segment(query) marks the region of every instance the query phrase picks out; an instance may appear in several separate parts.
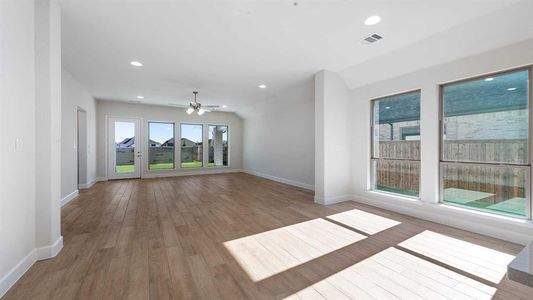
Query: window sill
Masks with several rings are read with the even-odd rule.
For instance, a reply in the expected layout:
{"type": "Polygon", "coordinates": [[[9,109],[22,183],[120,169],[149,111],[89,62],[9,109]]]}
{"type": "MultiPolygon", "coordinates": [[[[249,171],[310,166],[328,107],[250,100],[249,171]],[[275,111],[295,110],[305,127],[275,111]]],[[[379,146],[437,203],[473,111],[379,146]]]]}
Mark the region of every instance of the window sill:
{"type": "Polygon", "coordinates": [[[393,198],[396,200],[412,202],[422,202],[420,197],[402,195],[398,194],[380,191],[372,190],[368,189],[367,192],[379,196],[383,196],[389,198],[393,198]]]}
{"type": "Polygon", "coordinates": [[[186,168],[181,167],[170,169],[149,169],[144,172],[147,173],[151,173],[155,174],[160,173],[166,173],[179,171],[184,170],[208,170],[225,169],[229,169],[232,167],[230,166],[221,166],[207,167],[203,166],[205,167],[184,167],[186,168]]]}
{"type": "Polygon", "coordinates": [[[469,215],[481,217],[485,219],[493,220],[497,220],[512,224],[523,224],[528,226],[532,226],[533,222],[529,219],[517,217],[513,217],[497,214],[495,214],[478,210],[465,208],[457,206],[444,203],[435,203],[434,205],[439,208],[444,209],[450,211],[457,212],[469,215]]]}

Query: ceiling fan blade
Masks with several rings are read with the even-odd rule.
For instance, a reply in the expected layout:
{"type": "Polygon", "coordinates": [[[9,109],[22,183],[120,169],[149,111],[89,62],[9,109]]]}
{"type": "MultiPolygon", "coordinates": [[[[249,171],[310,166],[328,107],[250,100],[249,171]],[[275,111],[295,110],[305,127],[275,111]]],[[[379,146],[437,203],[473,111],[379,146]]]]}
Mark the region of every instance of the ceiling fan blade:
{"type": "Polygon", "coordinates": [[[174,107],[185,108],[191,107],[189,106],[191,105],[178,104],[174,103],[170,103],[168,104],[174,107]]]}
{"type": "Polygon", "coordinates": [[[201,107],[205,108],[209,108],[213,109],[221,107],[218,105],[206,105],[201,107]]]}

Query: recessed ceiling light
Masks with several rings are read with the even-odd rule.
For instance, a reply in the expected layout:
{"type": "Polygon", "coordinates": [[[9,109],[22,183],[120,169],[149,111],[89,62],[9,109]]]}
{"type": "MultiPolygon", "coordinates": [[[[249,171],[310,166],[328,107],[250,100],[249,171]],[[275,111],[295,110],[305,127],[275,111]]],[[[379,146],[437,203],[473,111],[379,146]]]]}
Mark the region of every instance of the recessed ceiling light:
{"type": "Polygon", "coordinates": [[[486,78],[485,81],[491,81],[495,79],[491,77],[490,77],[488,78],[486,78]]]}
{"type": "Polygon", "coordinates": [[[381,21],[381,17],[376,15],[377,16],[372,16],[367,18],[364,23],[365,25],[370,26],[377,24],[381,21]]]}
{"type": "Polygon", "coordinates": [[[137,99],[144,99],[144,96],[139,96],[141,95],[137,96],[137,99]]]}
{"type": "Polygon", "coordinates": [[[388,106],[384,108],[387,109],[387,110],[391,108],[388,106]]]}
{"type": "Polygon", "coordinates": [[[227,108],[227,105],[223,105],[220,107],[224,108],[227,108]]]}
{"type": "Polygon", "coordinates": [[[143,64],[141,62],[137,61],[131,61],[130,64],[134,66],[139,67],[143,66],[143,64]]]}
{"type": "Polygon", "coordinates": [[[259,88],[264,89],[267,87],[265,84],[262,84],[258,86],[259,88]]]}
{"type": "Polygon", "coordinates": [[[509,91],[513,91],[517,89],[514,87],[506,89],[509,91]]]}

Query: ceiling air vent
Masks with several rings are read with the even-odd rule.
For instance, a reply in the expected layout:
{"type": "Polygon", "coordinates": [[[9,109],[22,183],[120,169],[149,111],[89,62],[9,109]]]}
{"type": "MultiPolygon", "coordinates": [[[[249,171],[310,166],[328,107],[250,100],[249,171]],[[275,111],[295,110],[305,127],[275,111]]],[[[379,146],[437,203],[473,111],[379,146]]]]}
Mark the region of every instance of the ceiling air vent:
{"type": "Polygon", "coordinates": [[[363,39],[361,42],[364,45],[369,45],[374,43],[382,39],[383,39],[383,37],[377,34],[373,34],[363,39]]]}

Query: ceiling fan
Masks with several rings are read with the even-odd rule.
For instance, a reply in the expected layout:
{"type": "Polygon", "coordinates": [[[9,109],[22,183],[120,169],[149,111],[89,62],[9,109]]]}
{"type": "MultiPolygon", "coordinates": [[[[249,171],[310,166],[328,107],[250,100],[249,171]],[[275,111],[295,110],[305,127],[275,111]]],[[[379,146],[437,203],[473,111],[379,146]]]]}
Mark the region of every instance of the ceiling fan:
{"type": "Polygon", "coordinates": [[[211,110],[209,109],[215,109],[221,107],[218,105],[210,105],[202,106],[202,104],[198,102],[197,101],[197,97],[198,91],[193,91],[194,97],[194,101],[190,102],[189,106],[186,111],[186,113],[190,115],[191,114],[195,111],[196,111],[198,115],[202,115],[206,112],[210,112],[211,110]]]}

